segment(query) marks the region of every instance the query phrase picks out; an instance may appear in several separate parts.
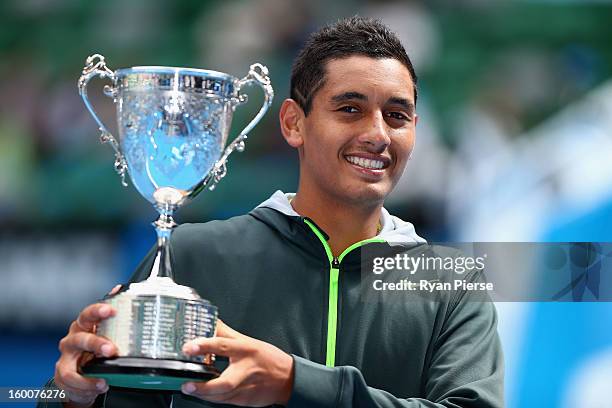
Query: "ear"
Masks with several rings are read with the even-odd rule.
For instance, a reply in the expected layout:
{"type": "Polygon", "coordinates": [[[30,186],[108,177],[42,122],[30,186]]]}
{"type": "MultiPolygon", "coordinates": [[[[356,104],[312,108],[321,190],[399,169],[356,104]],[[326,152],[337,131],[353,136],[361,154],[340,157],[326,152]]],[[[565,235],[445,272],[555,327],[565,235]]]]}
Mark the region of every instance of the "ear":
{"type": "Polygon", "coordinates": [[[285,99],[280,109],[279,115],[281,131],[285,139],[289,145],[295,148],[300,148],[303,144],[303,120],[305,116],[303,110],[294,99],[285,99]]]}

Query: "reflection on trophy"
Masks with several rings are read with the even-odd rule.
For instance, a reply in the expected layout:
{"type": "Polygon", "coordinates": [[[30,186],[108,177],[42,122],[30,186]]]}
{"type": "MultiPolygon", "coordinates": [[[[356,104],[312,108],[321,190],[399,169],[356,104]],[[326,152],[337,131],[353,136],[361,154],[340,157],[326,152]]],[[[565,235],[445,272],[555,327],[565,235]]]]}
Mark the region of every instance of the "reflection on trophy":
{"type": "Polygon", "coordinates": [[[157,251],[150,275],[145,281],[130,284],[128,288],[103,300],[117,310],[116,316],[103,321],[97,328],[97,334],[112,340],[119,350],[117,358],[94,358],[83,367],[83,373],[88,376],[105,378],[109,385],[125,387],[170,390],[180,389],[181,384],[187,381],[204,381],[220,375],[214,364],[214,356],[188,356],[182,353],[183,344],[198,337],[214,337],[218,308],[202,298],[191,288],[176,284],[172,278],[169,247],[170,236],[176,224],[172,217],[175,210],[206,188],[212,189],[225,176],[228,156],[235,150],[242,151],[248,134],[261,119],[271,104],[273,95],[267,68],[253,63],[247,76],[241,79],[219,72],[198,69],[146,66],[110,71],[102,55],[97,54],[88,57],[78,84],[79,92],[100,128],[102,141],[110,143],[115,152],[115,167],[125,185],[126,171],[135,187],[159,211],[159,217],[153,224],[157,233],[157,251]],[[87,83],[95,76],[111,79],[112,83],[104,88],[104,93],[113,98],[117,108],[119,139],[115,139],[97,116],[87,97],[87,83]],[[233,111],[248,99],[241,89],[249,84],[258,84],[264,89],[264,103],[255,117],[235,139],[226,147],[233,111]]]}

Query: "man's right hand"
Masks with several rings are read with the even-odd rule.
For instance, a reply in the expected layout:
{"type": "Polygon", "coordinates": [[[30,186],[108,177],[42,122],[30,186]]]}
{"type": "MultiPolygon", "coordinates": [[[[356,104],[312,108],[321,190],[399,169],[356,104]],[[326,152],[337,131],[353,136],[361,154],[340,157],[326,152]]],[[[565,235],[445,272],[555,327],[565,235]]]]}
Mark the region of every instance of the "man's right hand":
{"type": "MultiPolygon", "coordinates": [[[[109,391],[105,380],[85,377],[79,373],[79,367],[94,356],[105,357],[111,357],[117,353],[117,348],[110,340],[94,334],[95,325],[107,318],[114,316],[117,312],[109,304],[97,303],[86,307],[82,310],[78,317],[70,326],[69,333],[59,342],[60,357],[56,364],[54,380],[57,386],[65,391],[70,402],[65,405],[69,407],[88,407],[92,405],[98,395],[109,391]]],[[[119,285],[111,291],[112,295],[121,287],[119,285]]]]}

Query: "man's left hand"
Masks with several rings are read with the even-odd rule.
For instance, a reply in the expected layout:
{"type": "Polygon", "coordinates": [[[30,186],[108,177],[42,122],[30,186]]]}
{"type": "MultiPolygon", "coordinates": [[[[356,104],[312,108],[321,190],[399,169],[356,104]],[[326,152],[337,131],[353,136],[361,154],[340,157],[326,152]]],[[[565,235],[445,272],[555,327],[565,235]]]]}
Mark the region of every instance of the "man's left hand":
{"type": "Polygon", "coordinates": [[[293,385],[293,358],[278,348],[268,343],[249,337],[234,330],[218,319],[216,336],[211,338],[199,338],[185,344],[182,351],[188,355],[214,354],[228,357],[230,364],[220,376],[207,382],[189,382],[182,385],[182,392],[212,402],[258,407],[275,404],[286,405],[290,397],[293,385]]]}

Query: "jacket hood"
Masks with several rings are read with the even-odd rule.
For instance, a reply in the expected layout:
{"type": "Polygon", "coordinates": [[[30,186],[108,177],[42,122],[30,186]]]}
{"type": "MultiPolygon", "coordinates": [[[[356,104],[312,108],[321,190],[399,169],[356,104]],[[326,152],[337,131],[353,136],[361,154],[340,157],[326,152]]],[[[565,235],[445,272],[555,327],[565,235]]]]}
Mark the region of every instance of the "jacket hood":
{"type": "MultiPolygon", "coordinates": [[[[426,243],[426,240],[419,236],[416,232],[414,227],[411,223],[404,221],[397,217],[392,215],[383,207],[381,213],[381,232],[375,237],[383,239],[389,243],[416,244],[426,243]]],[[[296,195],[293,193],[285,193],[279,190],[255,208],[270,208],[275,210],[290,217],[302,217],[291,207],[290,200],[296,195]]]]}

